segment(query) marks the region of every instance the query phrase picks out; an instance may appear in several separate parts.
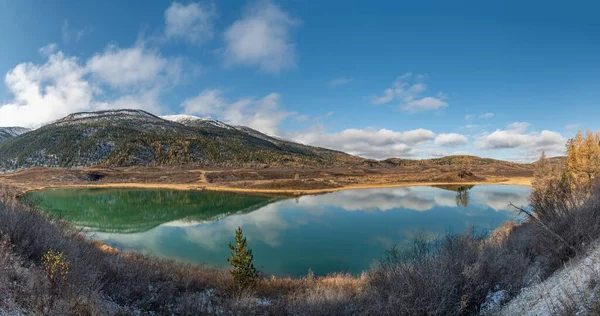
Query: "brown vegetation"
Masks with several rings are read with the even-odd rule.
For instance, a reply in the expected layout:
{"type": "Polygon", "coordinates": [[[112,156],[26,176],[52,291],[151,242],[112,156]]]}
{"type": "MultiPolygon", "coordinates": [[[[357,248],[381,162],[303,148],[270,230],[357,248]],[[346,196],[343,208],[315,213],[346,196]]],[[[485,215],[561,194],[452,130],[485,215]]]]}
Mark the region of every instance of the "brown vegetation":
{"type": "MultiPolygon", "coordinates": [[[[315,279],[312,275],[298,279],[259,279],[252,291],[237,291],[232,278],[225,270],[180,264],[139,255],[104,251],[66,223],[47,218],[39,212],[19,204],[14,198],[24,187],[38,183],[40,172],[46,172],[54,177],[50,183],[74,181],[89,182],[90,170],[47,170],[14,174],[4,175],[3,179],[22,186],[18,188],[4,186],[0,191],[0,273],[0,309],[12,313],[27,312],[43,314],[156,314],[313,315],[469,315],[497,310],[489,299],[494,293],[502,293],[500,301],[504,302],[518,294],[523,287],[550,275],[600,236],[600,188],[595,184],[598,174],[593,167],[595,153],[577,156],[585,145],[574,141],[570,143],[566,165],[559,166],[542,159],[536,165],[534,188],[531,198],[531,209],[539,221],[527,220],[521,224],[507,223],[488,235],[474,229],[464,233],[437,238],[417,237],[408,249],[392,249],[383,260],[361,276],[337,275],[315,279]],[[57,286],[52,285],[43,269],[43,255],[51,249],[62,254],[70,266],[66,279],[57,286]],[[569,161],[590,161],[592,168],[572,168],[569,161]],[[550,236],[548,229],[568,243],[550,236]]],[[[228,185],[252,178],[256,181],[272,180],[297,182],[314,181],[314,177],[343,179],[381,177],[388,179],[408,174],[424,180],[443,171],[461,178],[461,165],[442,165],[448,160],[439,160],[433,165],[402,163],[407,165],[393,169],[295,170],[291,171],[265,170],[243,171],[240,179],[226,179],[240,174],[222,170],[200,171],[174,169],[170,175],[206,184],[224,182],[228,185]]],[[[145,179],[146,171],[134,170],[94,170],[103,176],[93,181],[109,183],[120,176],[136,174],[136,180],[145,179]]],[[[488,165],[476,160],[470,163],[473,174],[488,176],[483,170],[510,168],[493,162],[488,165]]],[[[518,165],[512,167],[516,174],[523,175],[534,171],[518,165]]]]}
{"type": "Polygon", "coordinates": [[[533,171],[533,164],[520,164],[468,156],[453,156],[438,159],[420,160],[389,160],[378,162],[373,167],[333,168],[281,168],[237,169],[194,169],[188,166],[174,167],[91,168],[77,169],[47,168],[31,168],[12,173],[0,174],[0,181],[19,188],[23,191],[48,187],[75,186],[124,186],[155,187],[190,190],[205,189],[241,191],[253,191],[271,193],[278,191],[296,193],[312,193],[332,191],[348,188],[379,187],[412,184],[485,183],[519,183],[529,184],[533,171]]]}

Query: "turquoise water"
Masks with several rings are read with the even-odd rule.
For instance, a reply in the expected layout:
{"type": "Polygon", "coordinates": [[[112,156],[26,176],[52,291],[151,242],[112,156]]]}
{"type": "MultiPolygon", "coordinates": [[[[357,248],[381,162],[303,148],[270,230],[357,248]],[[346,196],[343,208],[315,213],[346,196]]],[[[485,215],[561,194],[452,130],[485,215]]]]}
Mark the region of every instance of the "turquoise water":
{"type": "Polygon", "coordinates": [[[25,198],[49,213],[86,228],[94,239],[125,251],[132,251],[189,262],[223,266],[227,265],[226,258],[229,254],[227,243],[232,241],[236,227],[242,227],[255,256],[256,266],[267,275],[288,276],[306,275],[310,268],[317,276],[335,272],[348,272],[357,274],[366,269],[388,249],[394,245],[404,246],[416,233],[442,234],[449,232],[460,232],[474,225],[481,229],[493,229],[505,221],[517,219],[517,213],[509,208],[507,204],[526,205],[530,188],[517,186],[482,185],[470,188],[448,187],[444,188],[414,187],[350,190],[326,194],[285,199],[219,192],[193,192],[158,190],[118,189],[54,189],[30,193],[25,198]]]}

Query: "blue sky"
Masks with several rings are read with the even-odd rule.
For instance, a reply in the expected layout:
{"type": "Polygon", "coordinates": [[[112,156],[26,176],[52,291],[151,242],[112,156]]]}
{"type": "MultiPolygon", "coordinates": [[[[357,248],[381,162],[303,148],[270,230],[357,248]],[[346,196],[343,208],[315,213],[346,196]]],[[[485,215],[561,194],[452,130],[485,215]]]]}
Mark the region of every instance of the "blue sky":
{"type": "Polygon", "coordinates": [[[593,2],[524,1],[476,2],[424,1],[420,2],[308,1],[182,1],[64,1],[0,0],[0,70],[5,75],[0,90],[0,126],[38,126],[73,112],[117,108],[141,108],[159,115],[184,113],[252,127],[277,136],[379,159],[389,157],[430,158],[459,152],[513,160],[531,160],[545,150],[552,155],[561,154],[565,141],[579,129],[597,129],[600,112],[600,25],[595,14],[600,6],[593,2]]]}

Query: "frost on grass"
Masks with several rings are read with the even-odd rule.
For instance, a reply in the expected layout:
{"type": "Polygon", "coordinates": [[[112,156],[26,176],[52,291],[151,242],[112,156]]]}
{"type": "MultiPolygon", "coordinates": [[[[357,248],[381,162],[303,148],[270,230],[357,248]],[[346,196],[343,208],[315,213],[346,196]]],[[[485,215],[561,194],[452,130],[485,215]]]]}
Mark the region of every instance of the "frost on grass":
{"type": "Polygon", "coordinates": [[[588,255],[576,261],[569,263],[563,270],[559,271],[545,281],[533,286],[526,288],[515,298],[504,307],[499,314],[508,316],[513,315],[586,315],[593,313],[592,309],[596,303],[597,298],[595,294],[600,290],[599,284],[600,278],[600,242],[589,251],[588,255]]]}

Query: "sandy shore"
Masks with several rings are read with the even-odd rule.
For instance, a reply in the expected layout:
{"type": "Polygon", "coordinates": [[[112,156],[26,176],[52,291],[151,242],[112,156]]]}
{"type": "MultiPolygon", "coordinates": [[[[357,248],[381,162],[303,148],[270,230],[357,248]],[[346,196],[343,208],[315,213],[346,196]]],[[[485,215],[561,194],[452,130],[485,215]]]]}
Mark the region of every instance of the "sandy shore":
{"type": "Polygon", "coordinates": [[[514,178],[490,179],[485,181],[467,182],[410,182],[361,184],[344,186],[335,188],[317,189],[266,189],[240,188],[206,183],[200,184],[153,183],[116,183],[94,184],[69,184],[47,185],[26,188],[22,193],[52,188],[131,188],[154,189],[197,191],[205,190],[247,193],[265,194],[300,195],[321,194],[345,190],[401,187],[412,186],[429,186],[452,185],[491,185],[489,184],[504,185],[531,186],[532,182],[532,178],[528,177],[512,177],[514,178]]]}

